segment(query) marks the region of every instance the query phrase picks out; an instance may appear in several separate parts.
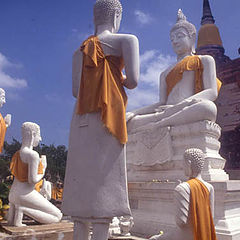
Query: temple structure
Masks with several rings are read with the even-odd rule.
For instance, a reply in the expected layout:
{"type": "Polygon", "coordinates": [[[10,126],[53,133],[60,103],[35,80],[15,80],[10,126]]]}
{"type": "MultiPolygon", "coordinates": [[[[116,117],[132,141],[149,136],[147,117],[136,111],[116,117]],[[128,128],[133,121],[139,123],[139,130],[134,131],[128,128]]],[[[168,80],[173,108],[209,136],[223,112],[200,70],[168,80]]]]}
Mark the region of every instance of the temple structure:
{"type": "MultiPolygon", "coordinates": [[[[232,59],[225,55],[225,51],[218,28],[215,24],[215,21],[211,11],[210,5],[208,0],[204,0],[203,5],[203,14],[201,22],[201,27],[198,34],[197,50],[197,54],[202,55],[212,55],[215,59],[218,77],[223,83],[220,93],[216,102],[218,109],[217,123],[222,127],[222,135],[220,139],[221,145],[221,155],[227,160],[225,167],[230,176],[230,179],[239,179],[238,173],[240,169],[240,106],[240,58],[232,59]]],[[[240,52],[240,47],[238,51],[240,52]]]]}

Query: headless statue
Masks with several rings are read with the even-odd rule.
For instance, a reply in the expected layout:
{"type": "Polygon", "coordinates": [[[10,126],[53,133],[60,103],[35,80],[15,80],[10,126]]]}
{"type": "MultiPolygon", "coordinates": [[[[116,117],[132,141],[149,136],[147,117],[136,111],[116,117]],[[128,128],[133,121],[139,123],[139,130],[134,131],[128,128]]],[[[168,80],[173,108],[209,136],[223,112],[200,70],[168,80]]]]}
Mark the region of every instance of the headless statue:
{"type": "MultiPolygon", "coordinates": [[[[11,124],[11,116],[12,115],[8,114],[3,118],[0,112],[0,153],[2,153],[5,137],[7,126],[8,128],[11,124]]],[[[0,88],[0,108],[6,103],[5,94],[5,93],[4,89],[0,88]]]]}
{"type": "Polygon", "coordinates": [[[136,87],[139,76],[139,47],[138,40],[134,35],[117,33],[119,29],[122,16],[122,7],[119,0],[97,0],[94,6],[94,13],[95,35],[89,37],[73,55],[72,89],[73,95],[77,99],[72,119],[70,132],[68,157],[65,177],[62,209],[64,213],[71,216],[74,221],[74,240],[88,240],[91,223],[93,231],[92,240],[107,240],[109,225],[113,217],[127,216],[131,215],[128,199],[126,173],[126,159],[125,144],[127,140],[126,113],[125,113],[127,98],[124,87],[131,89],[136,87]],[[126,77],[121,73],[124,66],[126,77]]]}
{"type": "Polygon", "coordinates": [[[14,154],[12,161],[10,165],[10,169],[14,177],[14,181],[12,185],[10,190],[9,197],[10,208],[8,218],[8,224],[20,227],[21,226],[25,226],[22,222],[23,214],[27,215],[38,222],[47,224],[51,223],[55,223],[60,221],[62,217],[61,211],[57,208],[45,198],[41,194],[35,190],[35,186],[44,176],[47,165],[46,156],[39,157],[39,154],[32,148],[37,146],[41,140],[40,128],[37,124],[30,122],[25,122],[22,126],[22,145],[20,150],[14,154]]]}
{"type": "Polygon", "coordinates": [[[177,226],[172,232],[170,231],[162,235],[154,236],[150,239],[161,240],[177,240],[216,240],[215,226],[213,222],[214,210],[214,189],[212,185],[204,181],[201,176],[201,172],[203,168],[205,158],[202,150],[194,148],[186,150],[184,154],[184,165],[185,175],[190,179],[186,182],[180,183],[175,189],[175,218],[177,226]]]}
{"type": "Polygon", "coordinates": [[[128,127],[129,131],[133,131],[142,128],[150,122],[151,125],[155,125],[156,121],[158,126],[166,126],[179,125],[204,120],[209,120],[215,122],[217,113],[217,109],[213,101],[215,101],[218,95],[218,90],[221,86],[221,82],[216,77],[215,61],[212,57],[207,55],[201,56],[194,55],[196,35],[196,30],[195,26],[188,22],[180,9],[178,13],[177,23],[171,28],[170,36],[173,49],[177,56],[177,63],[165,70],[160,77],[160,102],[132,112],[127,113],[128,127]]]}

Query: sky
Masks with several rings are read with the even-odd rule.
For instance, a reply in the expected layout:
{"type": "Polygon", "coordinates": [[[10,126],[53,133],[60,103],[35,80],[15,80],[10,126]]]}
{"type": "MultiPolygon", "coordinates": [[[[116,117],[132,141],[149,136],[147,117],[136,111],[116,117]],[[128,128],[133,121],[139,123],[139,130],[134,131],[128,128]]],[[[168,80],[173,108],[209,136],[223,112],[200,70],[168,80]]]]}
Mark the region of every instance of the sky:
{"type": "MultiPolygon", "coordinates": [[[[68,139],[70,123],[75,100],[72,96],[71,89],[71,68],[72,54],[81,44],[83,40],[93,33],[93,7],[95,0],[0,0],[0,86],[6,90],[6,103],[0,111],[4,117],[8,113],[12,114],[12,123],[7,132],[6,139],[9,143],[14,138],[21,140],[20,131],[22,123],[26,121],[35,122],[40,125],[44,144],[68,145],[68,139]]],[[[137,36],[140,44],[141,75],[137,88],[128,92],[128,111],[132,110],[158,101],[159,88],[158,83],[159,75],[166,67],[175,62],[175,56],[169,38],[169,32],[176,20],[177,10],[181,8],[189,21],[199,30],[202,13],[203,0],[122,0],[123,10],[123,17],[119,33],[129,33],[137,36]]],[[[211,9],[219,29],[225,50],[225,54],[232,59],[239,58],[238,49],[240,45],[240,31],[239,18],[240,0],[210,0],[211,9]]]]}

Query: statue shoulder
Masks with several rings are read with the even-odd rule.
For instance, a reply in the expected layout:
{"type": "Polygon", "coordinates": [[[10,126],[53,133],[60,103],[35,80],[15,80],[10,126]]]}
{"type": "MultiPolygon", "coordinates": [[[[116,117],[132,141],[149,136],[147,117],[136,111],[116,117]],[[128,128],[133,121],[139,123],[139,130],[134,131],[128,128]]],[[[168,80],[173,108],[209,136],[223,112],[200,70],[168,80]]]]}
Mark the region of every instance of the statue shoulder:
{"type": "Polygon", "coordinates": [[[20,151],[20,156],[23,162],[24,161],[26,163],[30,162],[28,161],[39,160],[39,156],[38,152],[35,151],[31,149],[25,148],[21,150],[20,151]]]}
{"type": "Polygon", "coordinates": [[[126,44],[139,45],[139,43],[138,39],[135,35],[129,34],[115,34],[115,37],[119,40],[124,44],[126,44]]]}
{"type": "Polygon", "coordinates": [[[199,55],[198,57],[200,58],[203,65],[210,65],[214,64],[215,66],[215,61],[213,57],[209,55],[199,55]]]}
{"type": "Polygon", "coordinates": [[[190,195],[190,187],[188,183],[187,182],[183,182],[183,183],[178,184],[175,189],[174,192],[175,190],[175,194],[185,194],[190,195]]]}

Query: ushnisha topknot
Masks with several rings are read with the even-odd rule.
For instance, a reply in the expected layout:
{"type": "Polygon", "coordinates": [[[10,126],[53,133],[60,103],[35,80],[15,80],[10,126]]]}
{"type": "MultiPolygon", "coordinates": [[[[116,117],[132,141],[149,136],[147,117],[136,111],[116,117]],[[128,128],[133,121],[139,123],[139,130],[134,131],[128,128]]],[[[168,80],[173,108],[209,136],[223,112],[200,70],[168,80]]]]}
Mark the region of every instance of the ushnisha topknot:
{"type": "Polygon", "coordinates": [[[192,23],[188,22],[186,17],[183,13],[181,9],[179,9],[178,12],[177,17],[177,21],[176,23],[172,28],[170,32],[170,34],[175,30],[181,27],[185,29],[186,29],[187,33],[188,31],[189,37],[193,37],[192,36],[196,37],[196,29],[195,27],[192,23]]]}
{"type": "Polygon", "coordinates": [[[184,159],[190,163],[192,171],[195,173],[200,173],[202,171],[204,164],[205,159],[205,155],[204,155],[203,151],[197,148],[189,148],[191,149],[187,149],[184,153],[184,159]]]}
{"type": "Polygon", "coordinates": [[[110,22],[113,18],[115,12],[118,11],[120,15],[122,12],[122,6],[119,0],[97,0],[94,6],[94,19],[95,25],[99,25],[104,24],[110,22]]]}

